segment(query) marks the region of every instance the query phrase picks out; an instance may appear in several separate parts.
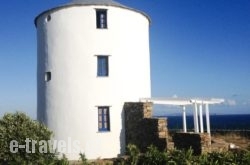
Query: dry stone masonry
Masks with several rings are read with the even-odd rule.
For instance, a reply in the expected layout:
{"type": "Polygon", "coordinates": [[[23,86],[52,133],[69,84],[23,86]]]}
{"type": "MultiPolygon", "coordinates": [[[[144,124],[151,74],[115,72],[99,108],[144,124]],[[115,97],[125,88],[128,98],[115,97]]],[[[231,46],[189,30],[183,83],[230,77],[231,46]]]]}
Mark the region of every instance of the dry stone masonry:
{"type": "MultiPolygon", "coordinates": [[[[148,146],[152,145],[156,146],[159,150],[163,151],[163,150],[167,149],[168,139],[167,118],[152,118],[152,111],[153,103],[149,102],[126,102],[123,107],[125,115],[125,131],[126,145],[130,144],[134,144],[139,148],[141,152],[145,152],[148,146]]],[[[176,132],[172,138],[174,143],[174,147],[178,149],[186,149],[192,148],[195,154],[197,155],[211,151],[211,136],[206,133],[186,133],[176,132]]]]}
{"type": "Polygon", "coordinates": [[[131,144],[135,144],[143,153],[147,148],[147,147],[151,145],[151,144],[155,146],[160,150],[164,151],[167,147],[168,134],[167,127],[167,119],[165,118],[152,118],[152,106],[153,104],[149,102],[143,103],[139,102],[133,103],[135,102],[124,103],[125,121],[125,129],[126,145],[131,144]]]}
{"type": "Polygon", "coordinates": [[[211,151],[211,138],[209,134],[203,133],[175,133],[173,137],[174,144],[175,148],[183,150],[182,149],[188,150],[189,148],[193,149],[195,155],[199,155],[203,153],[206,153],[211,151]]]}

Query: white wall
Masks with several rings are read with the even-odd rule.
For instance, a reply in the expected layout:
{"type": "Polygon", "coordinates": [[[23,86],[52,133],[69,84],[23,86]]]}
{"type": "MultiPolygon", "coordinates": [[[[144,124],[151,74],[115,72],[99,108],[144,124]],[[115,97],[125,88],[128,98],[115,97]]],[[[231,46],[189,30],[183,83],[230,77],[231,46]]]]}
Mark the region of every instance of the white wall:
{"type": "MultiPolygon", "coordinates": [[[[147,18],[140,13],[130,10],[117,7],[107,6],[79,6],[60,9],[52,13],[48,13],[40,16],[37,23],[38,51],[38,69],[37,73],[38,79],[38,119],[45,122],[55,135],[55,139],[67,140],[69,136],[74,140],[79,140],[82,148],[89,159],[115,157],[119,154],[124,151],[124,129],[122,129],[122,111],[124,102],[131,101],[138,101],[140,97],[151,97],[150,70],[149,37],[149,22],[147,18]],[[110,121],[111,131],[104,133],[98,132],[98,121],[97,106],[110,106],[110,121]],[[110,55],[109,60],[109,77],[97,77],[97,59],[96,55],[110,55]],[[96,8],[103,8],[108,9],[108,29],[96,29],[96,8]],[[51,71],[52,79],[48,82],[44,82],[44,72],[51,71]],[[51,14],[51,20],[46,22],[47,14],[51,14]]],[[[68,159],[79,159],[79,154],[67,154],[68,159]]]]}

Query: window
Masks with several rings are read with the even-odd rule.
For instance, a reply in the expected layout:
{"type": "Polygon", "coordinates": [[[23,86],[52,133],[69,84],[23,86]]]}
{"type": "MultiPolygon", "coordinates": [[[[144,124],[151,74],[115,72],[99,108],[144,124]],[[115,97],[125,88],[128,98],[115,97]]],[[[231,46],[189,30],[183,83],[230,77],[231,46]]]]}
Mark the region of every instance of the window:
{"type": "Polygon", "coordinates": [[[49,15],[46,17],[46,21],[49,22],[51,19],[51,15],[49,15]]]}
{"type": "Polygon", "coordinates": [[[109,75],[109,69],[108,56],[97,56],[97,76],[104,77],[109,75]]]}
{"type": "Polygon", "coordinates": [[[96,25],[98,29],[106,29],[107,27],[107,10],[105,9],[97,9],[96,12],[96,25]]]}
{"type": "Polygon", "coordinates": [[[51,80],[51,72],[45,72],[45,81],[47,82],[51,80]]]}
{"type": "Polygon", "coordinates": [[[110,131],[110,122],[109,107],[107,106],[100,106],[102,107],[98,107],[98,130],[99,132],[106,131],[110,131]]]}

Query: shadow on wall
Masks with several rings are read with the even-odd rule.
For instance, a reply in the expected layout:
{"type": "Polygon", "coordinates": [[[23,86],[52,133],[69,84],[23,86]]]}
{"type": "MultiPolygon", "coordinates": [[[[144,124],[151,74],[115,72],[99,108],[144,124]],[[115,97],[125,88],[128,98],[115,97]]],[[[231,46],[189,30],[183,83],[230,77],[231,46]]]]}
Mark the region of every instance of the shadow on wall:
{"type": "Polygon", "coordinates": [[[120,155],[118,155],[118,157],[125,154],[126,145],[125,140],[125,127],[124,112],[124,107],[121,113],[121,122],[122,126],[120,134],[120,155]]]}

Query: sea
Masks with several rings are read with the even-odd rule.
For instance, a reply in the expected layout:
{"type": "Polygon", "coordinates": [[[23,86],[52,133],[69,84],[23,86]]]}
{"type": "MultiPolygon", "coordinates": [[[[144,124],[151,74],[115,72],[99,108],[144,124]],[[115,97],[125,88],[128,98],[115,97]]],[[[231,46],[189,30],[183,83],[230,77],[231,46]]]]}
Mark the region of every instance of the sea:
{"type": "MultiPolygon", "coordinates": [[[[210,124],[211,130],[250,130],[250,114],[227,114],[223,115],[210,115],[210,124]]],[[[167,118],[168,125],[167,123],[168,130],[169,129],[182,129],[183,124],[182,123],[182,116],[156,116],[158,117],[162,117],[167,118]]],[[[194,127],[193,116],[187,116],[186,120],[187,122],[187,129],[193,129],[194,127]]],[[[206,119],[204,115],[203,118],[204,128],[206,131],[206,119]]]]}

